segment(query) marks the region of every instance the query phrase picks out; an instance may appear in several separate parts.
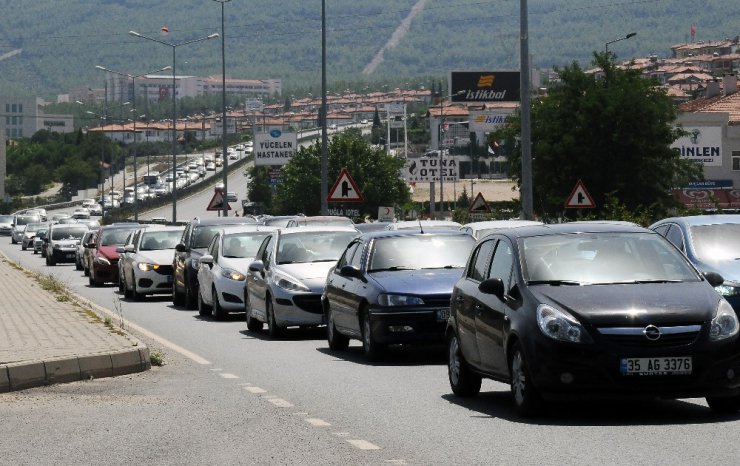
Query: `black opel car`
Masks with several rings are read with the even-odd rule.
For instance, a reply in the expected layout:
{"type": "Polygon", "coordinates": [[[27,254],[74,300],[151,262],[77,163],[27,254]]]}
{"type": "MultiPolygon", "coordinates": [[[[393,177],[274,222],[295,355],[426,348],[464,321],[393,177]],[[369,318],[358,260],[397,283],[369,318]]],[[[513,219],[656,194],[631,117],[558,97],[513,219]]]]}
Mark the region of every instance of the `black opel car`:
{"type": "Polygon", "coordinates": [[[635,226],[601,223],[581,223],[515,228],[484,237],[472,251],[464,273],[452,292],[451,313],[446,333],[449,353],[448,376],[454,394],[471,397],[479,392],[482,376],[510,384],[516,409],[523,415],[534,415],[545,399],[593,396],[682,398],[705,397],[711,409],[718,412],[740,411],[740,346],[738,342],[738,318],[729,303],[712,288],[723,281],[717,273],[700,274],[679,251],[657,233],[635,226]]]}

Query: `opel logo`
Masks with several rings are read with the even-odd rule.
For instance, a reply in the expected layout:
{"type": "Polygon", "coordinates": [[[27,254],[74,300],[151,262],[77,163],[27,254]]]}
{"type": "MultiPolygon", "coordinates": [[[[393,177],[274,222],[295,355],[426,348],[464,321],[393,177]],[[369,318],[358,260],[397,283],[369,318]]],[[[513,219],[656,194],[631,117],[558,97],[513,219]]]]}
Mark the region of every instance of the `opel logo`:
{"type": "Polygon", "coordinates": [[[654,325],[648,325],[643,331],[643,332],[645,336],[648,340],[654,341],[658,340],[661,336],[661,332],[659,328],[654,325]]]}

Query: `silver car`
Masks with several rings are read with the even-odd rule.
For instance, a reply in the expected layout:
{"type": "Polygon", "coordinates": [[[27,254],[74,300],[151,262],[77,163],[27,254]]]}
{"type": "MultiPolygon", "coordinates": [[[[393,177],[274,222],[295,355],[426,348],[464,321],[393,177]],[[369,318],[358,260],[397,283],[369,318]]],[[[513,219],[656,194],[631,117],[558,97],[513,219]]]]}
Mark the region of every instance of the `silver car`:
{"type": "Polygon", "coordinates": [[[309,327],[324,324],[321,298],[328,272],[343,252],[349,242],[360,234],[354,227],[302,227],[275,231],[264,240],[257,253],[256,260],[250,264],[246,281],[245,308],[248,329],[252,331],[261,330],[264,322],[268,324],[270,338],[280,337],[285,328],[291,326],[309,327]]]}
{"type": "Polygon", "coordinates": [[[119,290],[123,292],[126,297],[141,300],[147,295],[172,293],[174,250],[182,235],[184,227],[156,226],[152,225],[133,232],[125,246],[116,249],[120,255],[119,264],[119,290]]]}
{"type": "Polygon", "coordinates": [[[199,258],[198,279],[198,306],[200,315],[211,315],[218,320],[222,320],[227,316],[228,312],[244,310],[244,292],[246,276],[249,264],[253,262],[259,248],[266,236],[270,235],[277,228],[258,225],[235,225],[226,227],[215,235],[204,255],[199,258]]]}
{"type": "Polygon", "coordinates": [[[37,231],[41,228],[47,225],[44,223],[30,223],[25,226],[22,232],[21,243],[21,247],[23,251],[27,250],[29,247],[33,247],[33,242],[37,231]]]}
{"type": "Polygon", "coordinates": [[[11,244],[17,244],[22,241],[23,237],[23,233],[26,225],[30,223],[40,223],[41,219],[39,215],[22,215],[18,214],[20,215],[15,215],[11,232],[11,244]]]}
{"type": "Polygon", "coordinates": [[[33,253],[36,254],[41,253],[44,258],[44,239],[48,230],[48,226],[46,224],[37,231],[33,241],[33,253]]]}
{"type": "Polygon", "coordinates": [[[0,215],[0,235],[9,236],[11,235],[12,227],[14,219],[14,215],[0,215]]]}

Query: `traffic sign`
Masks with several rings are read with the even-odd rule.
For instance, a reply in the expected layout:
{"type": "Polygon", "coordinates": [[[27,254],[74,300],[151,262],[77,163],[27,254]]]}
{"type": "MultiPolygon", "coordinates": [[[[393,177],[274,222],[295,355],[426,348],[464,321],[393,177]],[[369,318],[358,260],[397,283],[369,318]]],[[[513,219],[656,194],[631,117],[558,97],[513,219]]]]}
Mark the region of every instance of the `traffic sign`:
{"type": "Polygon", "coordinates": [[[566,201],[565,208],[595,208],[596,206],[593,199],[586,189],[582,181],[579,179],[572,192],[566,201]]]}
{"type": "Polygon", "coordinates": [[[480,191],[473,202],[469,208],[469,212],[474,213],[483,213],[481,212],[490,213],[491,209],[483,197],[480,191]]]}
{"type": "Polygon", "coordinates": [[[380,206],[378,210],[378,221],[392,222],[395,218],[395,211],[394,207],[388,207],[380,206]]]}
{"type": "Polygon", "coordinates": [[[346,168],[343,168],[340,173],[338,178],[329,192],[327,199],[328,202],[362,202],[364,199],[355,182],[350,175],[346,168]]]}
{"type": "Polygon", "coordinates": [[[224,210],[224,202],[225,204],[226,210],[231,210],[230,204],[224,200],[224,194],[222,190],[215,191],[213,196],[207,207],[206,211],[219,211],[224,210]]]}

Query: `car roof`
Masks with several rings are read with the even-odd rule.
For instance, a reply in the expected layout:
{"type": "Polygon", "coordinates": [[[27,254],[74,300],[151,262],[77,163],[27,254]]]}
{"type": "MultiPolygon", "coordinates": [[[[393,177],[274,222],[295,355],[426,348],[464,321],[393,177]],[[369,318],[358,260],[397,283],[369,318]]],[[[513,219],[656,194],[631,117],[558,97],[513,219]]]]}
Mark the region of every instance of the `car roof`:
{"type": "Polygon", "coordinates": [[[409,221],[401,221],[390,223],[387,227],[394,229],[408,228],[412,229],[422,227],[420,228],[429,227],[434,227],[438,228],[442,226],[448,226],[453,229],[459,228],[462,225],[458,222],[443,220],[411,220],[409,221]]]}
{"type": "Polygon", "coordinates": [[[280,235],[299,234],[307,232],[353,232],[359,235],[359,231],[352,226],[345,226],[341,225],[331,226],[315,226],[312,225],[299,228],[289,228],[277,229],[280,235]]]}
{"type": "Polygon", "coordinates": [[[659,221],[650,226],[651,229],[659,224],[670,222],[683,224],[687,226],[712,225],[721,224],[731,224],[740,223],[740,215],[734,214],[728,215],[701,215],[665,218],[659,221]]]}
{"type": "Polygon", "coordinates": [[[204,225],[208,226],[215,225],[240,224],[253,224],[257,223],[256,220],[251,217],[223,217],[203,218],[203,219],[196,217],[191,222],[193,225],[198,226],[204,225]]]}
{"type": "Polygon", "coordinates": [[[373,238],[395,237],[421,235],[430,236],[432,235],[439,236],[463,236],[473,238],[466,232],[454,229],[438,229],[426,230],[423,232],[417,229],[404,229],[400,230],[382,230],[366,232],[362,234],[362,238],[375,239],[373,238]]]}
{"type": "Polygon", "coordinates": [[[477,230],[497,228],[509,228],[536,225],[542,225],[543,222],[529,220],[515,219],[511,219],[509,220],[493,220],[472,222],[464,224],[461,228],[469,228],[473,230],[477,230]]]}
{"type": "Polygon", "coordinates": [[[556,234],[597,233],[655,233],[636,224],[594,221],[593,222],[585,221],[582,222],[573,222],[558,224],[547,224],[500,230],[491,234],[486,236],[497,235],[504,235],[515,238],[552,235],[556,234]]]}
{"type": "Polygon", "coordinates": [[[246,232],[257,232],[255,231],[269,232],[274,231],[279,229],[279,227],[268,226],[260,224],[246,224],[244,225],[230,225],[224,226],[220,233],[228,234],[232,234],[246,232]]]}
{"type": "Polygon", "coordinates": [[[141,225],[142,229],[146,228],[147,232],[154,231],[183,231],[185,228],[185,226],[171,225],[165,225],[149,224],[147,225],[141,225]]]}

